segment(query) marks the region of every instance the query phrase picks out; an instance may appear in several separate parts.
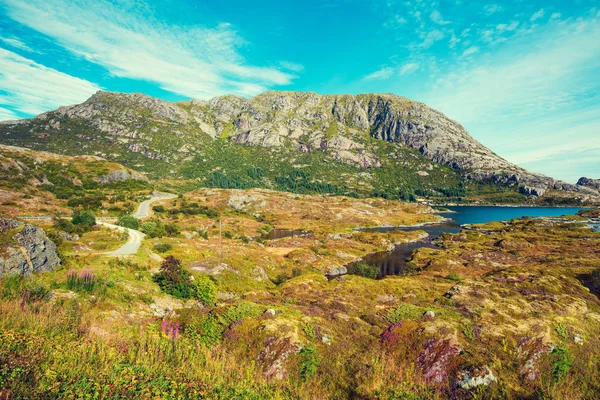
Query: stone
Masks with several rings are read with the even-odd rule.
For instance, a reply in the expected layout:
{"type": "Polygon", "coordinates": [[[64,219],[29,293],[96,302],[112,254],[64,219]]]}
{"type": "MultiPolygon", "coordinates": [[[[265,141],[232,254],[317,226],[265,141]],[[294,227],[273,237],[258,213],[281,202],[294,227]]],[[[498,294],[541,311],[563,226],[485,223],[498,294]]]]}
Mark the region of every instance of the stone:
{"type": "Polygon", "coordinates": [[[34,273],[44,272],[52,270],[61,264],[55,243],[47,237],[43,229],[27,223],[24,224],[19,221],[0,217],[0,233],[6,233],[10,234],[10,230],[18,230],[22,225],[22,229],[11,236],[11,241],[3,248],[3,252],[0,256],[0,278],[8,275],[17,274],[24,276],[29,276],[34,273]]]}
{"type": "Polygon", "coordinates": [[[460,371],[457,376],[457,386],[461,388],[466,390],[474,388],[480,386],[487,386],[493,382],[497,382],[497,379],[492,372],[487,366],[483,366],[469,371],[460,371]]]}
{"type": "Polygon", "coordinates": [[[450,340],[446,339],[442,340],[434,339],[430,339],[425,343],[423,351],[419,355],[417,359],[417,365],[421,368],[423,379],[428,382],[437,383],[442,383],[446,381],[451,371],[450,372],[454,358],[460,354],[461,348],[456,345],[451,344],[450,340]]]}

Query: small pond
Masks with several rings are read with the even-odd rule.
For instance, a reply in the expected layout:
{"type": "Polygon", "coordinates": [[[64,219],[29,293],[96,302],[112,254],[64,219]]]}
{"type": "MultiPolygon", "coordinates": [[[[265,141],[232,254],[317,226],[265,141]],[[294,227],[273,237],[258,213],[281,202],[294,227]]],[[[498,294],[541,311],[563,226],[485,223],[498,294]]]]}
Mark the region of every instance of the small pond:
{"type": "Polygon", "coordinates": [[[424,247],[429,248],[438,248],[431,242],[443,233],[456,233],[461,230],[460,225],[467,224],[477,224],[495,221],[501,221],[525,217],[552,217],[575,214],[584,208],[564,207],[512,207],[490,206],[454,206],[446,208],[451,211],[441,213],[441,215],[452,220],[444,223],[409,227],[384,227],[361,229],[365,231],[378,232],[387,232],[395,230],[410,231],[422,230],[429,234],[428,238],[418,242],[397,245],[391,252],[372,253],[362,258],[364,262],[376,265],[379,269],[378,279],[386,276],[402,274],[406,269],[408,259],[414,250],[424,247]]]}

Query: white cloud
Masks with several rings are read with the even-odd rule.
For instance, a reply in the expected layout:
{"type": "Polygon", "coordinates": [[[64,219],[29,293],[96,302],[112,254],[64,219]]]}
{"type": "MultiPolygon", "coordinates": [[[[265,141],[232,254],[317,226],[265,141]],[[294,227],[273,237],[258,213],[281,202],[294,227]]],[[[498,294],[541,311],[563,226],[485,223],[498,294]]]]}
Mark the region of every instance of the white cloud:
{"type": "Polygon", "coordinates": [[[472,46],[464,50],[461,56],[462,58],[467,57],[477,53],[478,51],[479,53],[479,47],[475,46],[472,46]]]}
{"type": "Polygon", "coordinates": [[[543,8],[542,8],[531,16],[530,21],[533,22],[534,22],[539,19],[543,17],[545,12],[543,8]]]}
{"type": "Polygon", "coordinates": [[[10,120],[14,120],[19,119],[19,116],[10,110],[6,108],[0,107],[0,121],[10,120]]]}
{"type": "Polygon", "coordinates": [[[283,61],[278,64],[284,69],[287,70],[294,72],[301,72],[304,70],[304,66],[302,64],[291,62],[285,61],[283,61]]]}
{"type": "MultiPolygon", "coordinates": [[[[245,44],[229,24],[221,24],[213,28],[185,27],[167,25],[148,16],[143,18],[142,13],[129,10],[120,3],[90,0],[32,0],[25,2],[18,0],[4,0],[6,16],[55,39],[57,43],[92,62],[103,66],[114,76],[150,81],[156,83],[163,89],[186,96],[198,98],[209,98],[219,94],[232,93],[243,95],[254,95],[272,86],[289,84],[295,76],[272,67],[248,65],[238,51],[245,44]]],[[[137,8],[143,7],[136,3],[137,8]]]]}
{"type": "Polygon", "coordinates": [[[405,64],[401,67],[400,68],[398,72],[401,75],[406,75],[411,74],[419,70],[420,66],[419,64],[415,63],[409,63],[405,64]]]}
{"type": "Polygon", "coordinates": [[[440,30],[435,29],[430,31],[422,33],[421,38],[424,40],[418,45],[426,49],[430,47],[436,42],[443,39],[445,36],[444,32],[440,30]]]}
{"type": "Polygon", "coordinates": [[[378,70],[368,75],[363,78],[364,81],[377,80],[383,80],[387,79],[391,77],[394,71],[394,68],[390,67],[383,67],[378,70]]]}
{"type": "Polygon", "coordinates": [[[28,115],[33,115],[59,107],[83,101],[101,88],[85,80],[74,77],[44,66],[8,50],[0,48],[0,86],[5,93],[0,92],[0,119],[15,119],[15,113],[1,106],[8,106],[21,113],[28,115]]]}
{"type": "Polygon", "coordinates": [[[435,10],[433,11],[432,11],[430,15],[430,19],[435,23],[439,25],[446,25],[450,23],[449,21],[444,20],[442,16],[439,11],[435,10]]]}
{"type": "Polygon", "coordinates": [[[5,45],[32,53],[36,53],[39,52],[31,48],[21,41],[16,38],[12,37],[8,38],[9,37],[0,37],[0,41],[4,43],[5,45]]]}
{"type": "Polygon", "coordinates": [[[496,4],[489,4],[484,7],[484,10],[485,14],[489,16],[503,10],[505,8],[500,5],[496,4]]]}
{"type": "MultiPolygon", "coordinates": [[[[600,100],[600,82],[596,79],[600,74],[600,25],[596,18],[559,20],[547,24],[530,35],[513,37],[505,47],[492,55],[486,54],[441,77],[434,88],[422,100],[464,124],[476,138],[491,147],[494,151],[513,162],[536,162],[535,166],[549,166],[562,153],[585,147],[600,147],[600,110],[597,106],[600,100]]],[[[550,169],[537,170],[550,174],[550,169]]],[[[566,173],[558,178],[569,177],[566,173]]],[[[596,170],[600,173],[600,162],[596,170]]]]}
{"type": "Polygon", "coordinates": [[[562,15],[561,13],[554,12],[556,13],[552,13],[550,17],[550,20],[554,20],[559,19],[563,16],[562,15]]]}

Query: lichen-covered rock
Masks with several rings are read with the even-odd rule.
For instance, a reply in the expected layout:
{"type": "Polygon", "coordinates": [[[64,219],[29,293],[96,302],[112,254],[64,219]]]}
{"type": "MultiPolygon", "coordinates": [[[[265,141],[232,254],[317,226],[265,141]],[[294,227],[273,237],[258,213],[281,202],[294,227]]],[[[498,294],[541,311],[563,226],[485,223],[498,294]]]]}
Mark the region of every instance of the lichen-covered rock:
{"type": "Polygon", "coordinates": [[[98,176],[97,181],[100,183],[109,183],[121,181],[126,181],[131,179],[134,180],[142,180],[147,181],[148,179],[143,175],[139,173],[123,169],[121,170],[116,170],[111,172],[107,175],[98,176]]]}
{"type": "Polygon", "coordinates": [[[453,344],[447,339],[441,340],[431,339],[426,342],[423,350],[419,355],[417,361],[418,366],[421,367],[423,379],[429,382],[436,383],[441,383],[446,382],[450,373],[454,366],[453,362],[460,353],[461,348],[453,344]]]}
{"type": "Polygon", "coordinates": [[[49,271],[57,267],[61,263],[56,246],[47,236],[43,229],[30,224],[23,224],[19,221],[0,217],[0,234],[4,235],[9,244],[0,250],[0,278],[8,275],[17,274],[24,276],[28,276],[34,273],[49,271]]]}
{"type": "Polygon", "coordinates": [[[294,343],[292,339],[288,337],[280,338],[276,336],[271,336],[266,340],[265,345],[258,357],[258,361],[263,367],[263,376],[268,379],[281,380],[289,375],[289,371],[286,365],[286,362],[291,355],[300,352],[300,347],[298,343],[294,343]]]}
{"type": "Polygon", "coordinates": [[[458,373],[457,380],[457,386],[461,388],[467,390],[479,386],[486,386],[498,380],[487,366],[482,367],[477,368],[467,371],[462,371],[458,373]]]}

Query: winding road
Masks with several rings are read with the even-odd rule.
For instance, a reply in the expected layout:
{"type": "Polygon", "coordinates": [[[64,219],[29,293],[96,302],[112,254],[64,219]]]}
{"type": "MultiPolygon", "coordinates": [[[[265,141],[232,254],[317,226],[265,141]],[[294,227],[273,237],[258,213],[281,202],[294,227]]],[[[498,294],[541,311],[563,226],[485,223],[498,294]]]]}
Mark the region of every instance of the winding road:
{"type": "MultiPolygon", "coordinates": [[[[118,256],[127,255],[132,255],[137,253],[142,242],[142,241],[146,235],[140,231],[116,225],[101,221],[97,221],[98,224],[109,228],[121,231],[127,231],[129,235],[128,242],[116,250],[104,253],[106,255],[118,256]]],[[[150,207],[152,203],[159,201],[177,197],[176,195],[167,193],[156,193],[151,195],[150,199],[144,201],[139,205],[137,210],[131,215],[138,219],[144,218],[149,216],[150,207]]]]}
{"type": "MultiPolygon", "coordinates": [[[[127,231],[129,235],[128,242],[116,250],[109,252],[102,253],[102,254],[115,256],[128,255],[132,255],[136,254],[143,240],[146,235],[140,231],[123,227],[107,222],[109,220],[116,220],[116,217],[100,217],[95,220],[97,224],[108,228],[120,231],[127,231]]],[[[176,198],[178,195],[158,192],[151,195],[149,199],[140,203],[137,209],[132,215],[134,217],[138,219],[145,218],[149,216],[151,204],[158,201],[176,198]]],[[[19,219],[46,220],[52,220],[53,218],[49,216],[20,216],[19,219]]],[[[154,255],[154,258],[160,258],[160,256],[154,255]]],[[[63,219],[68,217],[59,217],[63,219]]]]}

